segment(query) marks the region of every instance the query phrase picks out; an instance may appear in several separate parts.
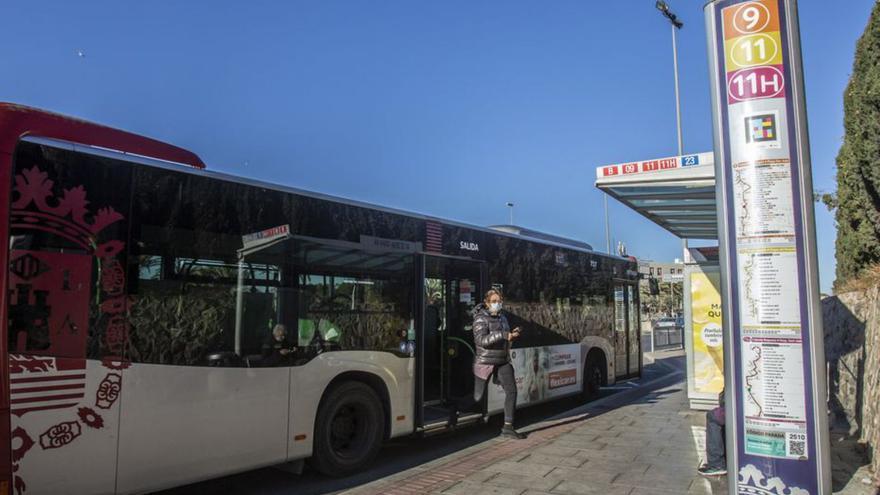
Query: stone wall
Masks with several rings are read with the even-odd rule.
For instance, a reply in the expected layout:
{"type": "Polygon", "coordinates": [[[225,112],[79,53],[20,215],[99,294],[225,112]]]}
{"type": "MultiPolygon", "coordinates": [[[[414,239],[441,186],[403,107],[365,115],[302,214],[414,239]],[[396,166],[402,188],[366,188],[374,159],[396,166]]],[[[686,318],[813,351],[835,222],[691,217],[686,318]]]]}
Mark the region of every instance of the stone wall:
{"type": "Polygon", "coordinates": [[[830,421],[833,429],[845,432],[865,444],[872,461],[872,470],[876,480],[880,481],[880,287],[874,287],[866,290],[849,292],[825,298],[822,303],[825,337],[826,358],[829,368],[829,395],[831,414],[830,421]]]}

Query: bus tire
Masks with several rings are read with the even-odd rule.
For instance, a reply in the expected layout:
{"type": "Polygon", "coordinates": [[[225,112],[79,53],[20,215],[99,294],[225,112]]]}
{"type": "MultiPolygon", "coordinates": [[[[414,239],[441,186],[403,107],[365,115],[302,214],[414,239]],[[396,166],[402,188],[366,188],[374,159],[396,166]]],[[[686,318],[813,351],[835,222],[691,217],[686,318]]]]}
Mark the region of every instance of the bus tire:
{"type": "Polygon", "coordinates": [[[584,385],[582,391],[582,398],[586,401],[592,400],[598,397],[600,391],[600,387],[606,384],[606,376],[607,372],[602,354],[598,351],[592,351],[588,354],[584,368],[584,385]]]}
{"type": "Polygon", "coordinates": [[[346,476],[360,470],[374,458],[381,447],[385,432],[385,419],[384,410],[380,399],[374,390],[366,384],[354,381],[347,381],[335,387],[323,398],[319,407],[315,429],[314,451],[311,463],[314,468],[323,474],[334,477],[346,476]]]}

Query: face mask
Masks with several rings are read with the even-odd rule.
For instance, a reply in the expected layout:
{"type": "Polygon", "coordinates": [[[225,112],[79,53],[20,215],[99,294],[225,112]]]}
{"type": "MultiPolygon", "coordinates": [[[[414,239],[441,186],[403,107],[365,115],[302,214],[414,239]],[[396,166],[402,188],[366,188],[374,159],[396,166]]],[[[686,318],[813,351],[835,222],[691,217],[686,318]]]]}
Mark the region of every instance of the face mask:
{"type": "Polygon", "coordinates": [[[499,312],[502,308],[502,304],[501,302],[497,302],[495,303],[491,303],[490,306],[490,310],[495,313],[499,312]]]}

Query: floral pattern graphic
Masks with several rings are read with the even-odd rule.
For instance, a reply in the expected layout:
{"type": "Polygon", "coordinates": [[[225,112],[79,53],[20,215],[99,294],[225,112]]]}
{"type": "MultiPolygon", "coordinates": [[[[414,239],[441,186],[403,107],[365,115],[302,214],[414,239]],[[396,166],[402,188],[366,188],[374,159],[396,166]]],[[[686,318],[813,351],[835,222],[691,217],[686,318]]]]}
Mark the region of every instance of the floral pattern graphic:
{"type": "Polygon", "coordinates": [[[121,388],[121,375],[114,373],[108,373],[98,387],[96,394],[96,400],[95,405],[102,409],[109,409],[116,401],[118,399],[121,388]]]}
{"type": "Polygon", "coordinates": [[[14,429],[11,433],[12,443],[13,447],[12,454],[12,459],[13,463],[17,463],[33,446],[35,444],[34,440],[30,437],[26,431],[19,426],[14,429]],[[15,448],[15,440],[21,441],[19,445],[15,448]]]}
{"type": "Polygon", "coordinates": [[[69,421],[60,423],[50,428],[40,436],[40,445],[45,450],[62,447],[70,443],[82,434],[81,425],[76,421],[69,421]]]}
{"type": "Polygon", "coordinates": [[[81,421],[87,426],[94,429],[98,429],[103,428],[104,425],[103,418],[92,409],[87,407],[82,407],[78,409],[78,415],[81,421]]]}

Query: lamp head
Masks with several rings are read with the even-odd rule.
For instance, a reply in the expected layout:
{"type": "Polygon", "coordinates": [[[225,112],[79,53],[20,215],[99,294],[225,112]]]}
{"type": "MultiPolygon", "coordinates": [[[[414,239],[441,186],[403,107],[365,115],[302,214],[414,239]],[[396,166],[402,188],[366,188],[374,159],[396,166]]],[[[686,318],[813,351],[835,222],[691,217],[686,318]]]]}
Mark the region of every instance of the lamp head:
{"type": "Polygon", "coordinates": [[[661,0],[656,0],[655,6],[676,28],[680,29],[683,27],[683,23],[677,19],[677,17],[670,9],[668,5],[665,1],[661,0]]]}

